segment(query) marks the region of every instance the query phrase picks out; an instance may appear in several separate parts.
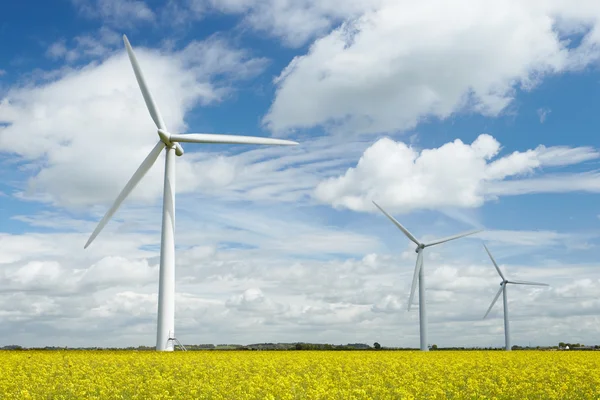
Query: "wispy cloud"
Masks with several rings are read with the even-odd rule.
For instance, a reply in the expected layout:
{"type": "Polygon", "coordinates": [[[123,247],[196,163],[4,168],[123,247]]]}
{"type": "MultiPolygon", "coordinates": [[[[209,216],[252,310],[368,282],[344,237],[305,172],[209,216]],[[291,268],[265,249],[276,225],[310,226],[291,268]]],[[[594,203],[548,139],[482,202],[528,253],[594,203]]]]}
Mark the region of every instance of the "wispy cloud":
{"type": "Polygon", "coordinates": [[[508,246],[523,246],[546,247],[569,246],[575,247],[577,245],[583,246],[591,240],[600,236],[600,232],[595,234],[591,233],[584,234],[562,233],[554,231],[547,231],[541,230],[537,231],[515,230],[487,230],[477,234],[481,239],[496,242],[501,245],[508,246]]]}
{"type": "Polygon", "coordinates": [[[197,0],[185,1],[171,0],[162,11],[166,21],[178,24],[187,24],[205,18],[215,12],[237,15],[241,17],[240,28],[245,29],[249,28],[262,33],[266,33],[281,40],[284,45],[291,47],[299,47],[316,38],[327,33],[330,29],[344,20],[358,17],[364,12],[377,6],[382,1],[376,0],[347,0],[343,2],[332,0],[300,0],[296,1],[264,0],[197,0]]]}
{"type": "Polygon", "coordinates": [[[70,63],[77,61],[93,59],[104,59],[116,50],[122,46],[121,37],[114,31],[106,27],[101,27],[97,33],[77,36],[70,41],[73,45],[69,46],[66,39],[62,39],[57,41],[50,45],[45,54],[52,59],[59,60],[63,59],[70,63]]]}
{"type": "Polygon", "coordinates": [[[497,196],[522,195],[534,193],[550,193],[585,192],[596,193],[600,192],[600,174],[594,171],[593,172],[571,173],[547,175],[542,177],[500,182],[496,183],[487,190],[489,194],[497,196]]]}
{"type": "Polygon", "coordinates": [[[539,108],[537,111],[537,112],[540,122],[541,123],[543,124],[546,120],[548,116],[551,112],[551,110],[547,108],[539,108]]]}
{"type": "Polygon", "coordinates": [[[155,19],[155,14],[144,1],[138,0],[70,0],[77,8],[82,15],[91,18],[97,18],[101,19],[106,23],[117,26],[130,26],[136,23],[143,22],[149,22],[155,19]]]}

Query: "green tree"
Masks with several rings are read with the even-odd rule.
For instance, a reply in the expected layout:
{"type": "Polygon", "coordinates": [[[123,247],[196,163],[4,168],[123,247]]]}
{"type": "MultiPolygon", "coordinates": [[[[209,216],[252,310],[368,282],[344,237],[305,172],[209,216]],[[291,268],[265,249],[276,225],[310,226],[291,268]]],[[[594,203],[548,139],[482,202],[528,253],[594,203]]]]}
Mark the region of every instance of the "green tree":
{"type": "Polygon", "coordinates": [[[382,347],[381,346],[378,342],[375,342],[373,347],[378,350],[382,347]]]}

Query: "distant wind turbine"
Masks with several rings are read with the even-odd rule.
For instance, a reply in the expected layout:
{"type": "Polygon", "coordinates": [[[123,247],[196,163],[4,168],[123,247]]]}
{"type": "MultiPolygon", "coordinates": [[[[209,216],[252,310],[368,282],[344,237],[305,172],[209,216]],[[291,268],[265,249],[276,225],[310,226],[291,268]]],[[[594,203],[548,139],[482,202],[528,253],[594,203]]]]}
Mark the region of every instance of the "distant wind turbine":
{"type": "Polygon", "coordinates": [[[500,288],[483,318],[485,319],[498,299],[501,293],[503,294],[504,316],[505,344],[505,350],[510,352],[511,348],[508,313],[508,306],[506,285],[509,284],[528,285],[543,286],[549,286],[548,284],[542,283],[523,281],[510,281],[506,279],[484,242],[484,247],[495,267],[502,280],[500,284],[500,288]]]}
{"type": "Polygon", "coordinates": [[[429,243],[423,243],[418,240],[403,226],[374,201],[376,207],[384,214],[413,242],[417,245],[416,251],[417,255],[417,259],[412,282],[411,290],[408,302],[408,310],[410,311],[413,300],[417,282],[417,277],[419,284],[419,308],[420,330],[420,351],[428,351],[427,338],[427,320],[425,294],[425,286],[423,254],[425,248],[481,232],[483,230],[475,230],[462,233],[446,238],[435,240],[429,243]]]}
{"type": "Polygon", "coordinates": [[[166,149],[166,155],[164,179],[163,208],[161,242],[158,305],[157,338],[156,349],[162,351],[173,351],[176,339],[174,335],[175,291],[175,246],[174,242],[175,220],[175,155],[179,156],[183,155],[183,149],[179,142],[210,144],[246,144],[269,145],[298,145],[295,141],[268,138],[232,135],[198,133],[186,134],[170,134],[153,99],[133,50],[126,36],[122,36],[137,81],[151,117],[156,125],[159,138],[158,142],[138,168],[93,232],[84,247],[88,247],[104,227],[122,203],[155,163],[163,149],[166,149]]]}

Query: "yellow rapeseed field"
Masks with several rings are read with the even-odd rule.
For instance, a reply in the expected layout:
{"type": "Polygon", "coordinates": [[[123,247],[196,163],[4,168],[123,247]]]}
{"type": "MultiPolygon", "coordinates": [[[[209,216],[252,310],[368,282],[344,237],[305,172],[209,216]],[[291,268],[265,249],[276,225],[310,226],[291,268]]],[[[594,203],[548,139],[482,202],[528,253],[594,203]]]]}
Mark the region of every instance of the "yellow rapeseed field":
{"type": "Polygon", "coordinates": [[[424,353],[419,352],[307,351],[198,351],[168,353],[121,351],[0,351],[0,399],[266,399],[544,399],[600,399],[600,352],[541,352],[535,351],[491,352],[477,351],[465,352],[443,351],[424,353]]]}

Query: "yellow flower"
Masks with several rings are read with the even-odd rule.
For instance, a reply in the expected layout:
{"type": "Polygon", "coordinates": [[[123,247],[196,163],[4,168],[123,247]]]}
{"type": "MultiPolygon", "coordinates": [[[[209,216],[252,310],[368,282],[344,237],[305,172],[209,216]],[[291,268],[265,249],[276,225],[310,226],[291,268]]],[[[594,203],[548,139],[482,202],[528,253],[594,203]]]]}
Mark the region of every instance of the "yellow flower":
{"type": "Polygon", "coordinates": [[[167,353],[126,351],[22,351],[18,352],[0,351],[0,399],[235,399],[297,400],[302,399],[529,399],[600,399],[600,352],[468,351],[461,352],[445,351],[424,353],[413,351],[383,352],[339,351],[319,352],[303,351],[259,352],[237,351],[198,351],[167,353]]]}

